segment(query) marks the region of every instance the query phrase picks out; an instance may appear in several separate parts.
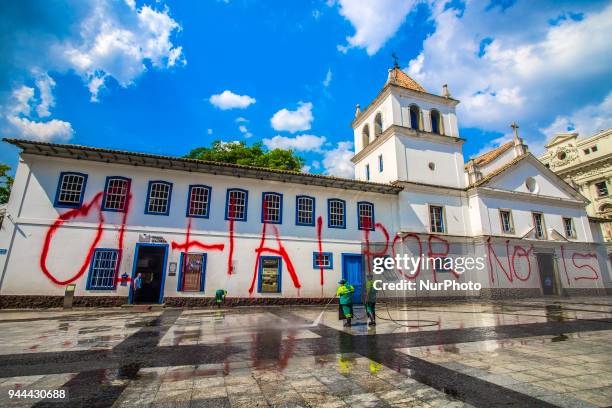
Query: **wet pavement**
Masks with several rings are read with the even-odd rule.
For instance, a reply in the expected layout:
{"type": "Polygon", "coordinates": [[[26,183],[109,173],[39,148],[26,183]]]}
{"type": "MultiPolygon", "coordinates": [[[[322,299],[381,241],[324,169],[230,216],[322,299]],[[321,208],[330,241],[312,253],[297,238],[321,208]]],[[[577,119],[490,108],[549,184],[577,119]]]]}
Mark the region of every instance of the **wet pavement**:
{"type": "Polygon", "coordinates": [[[337,307],[250,307],[230,309],[164,309],[156,311],[137,309],[112,309],[61,311],[0,311],[0,406],[61,406],[246,407],[272,406],[279,407],[470,407],[587,407],[612,405],[612,299],[605,297],[561,299],[557,298],[490,302],[427,303],[423,302],[378,304],[376,327],[365,325],[363,308],[355,307],[355,325],[345,329],[337,318],[337,307]],[[10,398],[9,391],[66,390],[66,399],[10,398]]]}

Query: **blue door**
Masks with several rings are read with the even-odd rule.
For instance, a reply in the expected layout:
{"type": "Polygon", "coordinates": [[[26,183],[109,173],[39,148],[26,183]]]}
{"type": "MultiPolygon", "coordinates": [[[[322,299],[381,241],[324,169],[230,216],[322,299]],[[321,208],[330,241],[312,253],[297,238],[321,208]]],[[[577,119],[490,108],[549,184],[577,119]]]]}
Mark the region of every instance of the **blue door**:
{"type": "Polygon", "coordinates": [[[342,277],[350,284],[354,287],[355,291],[353,297],[353,303],[358,304],[362,304],[363,278],[363,258],[361,254],[342,254],[342,277]]]}

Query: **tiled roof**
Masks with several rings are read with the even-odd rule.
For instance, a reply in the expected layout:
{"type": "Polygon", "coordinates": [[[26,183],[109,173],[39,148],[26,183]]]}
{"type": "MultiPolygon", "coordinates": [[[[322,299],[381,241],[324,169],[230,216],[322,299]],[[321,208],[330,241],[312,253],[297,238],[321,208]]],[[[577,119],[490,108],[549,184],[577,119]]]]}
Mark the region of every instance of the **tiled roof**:
{"type": "MultiPolygon", "coordinates": [[[[473,158],[475,165],[480,166],[485,165],[491,162],[508,150],[513,146],[513,142],[511,141],[496,148],[474,158],[473,158]]],[[[467,169],[467,164],[466,167],[467,169]]]]}
{"type": "Polygon", "coordinates": [[[529,156],[531,154],[527,153],[517,157],[488,174],[481,179],[471,184],[468,188],[481,186],[496,176],[500,174],[529,156]]]}
{"type": "Polygon", "coordinates": [[[385,183],[380,183],[298,172],[286,170],[263,168],[236,164],[207,161],[181,157],[165,156],[152,154],[100,148],[69,144],[62,144],[6,138],[1,140],[23,149],[23,153],[46,156],[141,166],[192,172],[197,172],[276,181],[291,182],[300,184],[339,188],[387,194],[398,194],[403,188],[385,183]]]}
{"type": "Polygon", "coordinates": [[[582,200],[586,203],[589,201],[583,196],[577,190],[551,170],[547,168],[534,156],[529,152],[528,152],[517,157],[491,172],[489,173],[481,179],[469,185],[467,189],[483,186],[492,179],[497,176],[526,159],[533,159],[534,163],[538,163],[542,170],[559,181],[560,185],[565,186],[568,191],[578,200],[582,200]]]}
{"type": "Polygon", "coordinates": [[[408,75],[398,67],[395,67],[390,74],[390,83],[394,84],[398,86],[402,87],[419,92],[428,92],[424,88],[408,75]]]}

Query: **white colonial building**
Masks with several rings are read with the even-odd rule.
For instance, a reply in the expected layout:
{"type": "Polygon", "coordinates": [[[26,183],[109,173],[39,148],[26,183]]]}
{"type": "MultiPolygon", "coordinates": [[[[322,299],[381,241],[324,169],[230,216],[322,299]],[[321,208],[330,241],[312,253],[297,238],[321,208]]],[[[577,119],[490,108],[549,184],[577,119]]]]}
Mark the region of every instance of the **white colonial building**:
{"type": "Polygon", "coordinates": [[[610,287],[610,272],[598,228],[590,224],[585,210],[586,198],[533,157],[515,131],[515,140],[464,164],[455,108],[459,101],[452,99],[445,86],[443,97],[429,93],[399,69],[393,68],[379,96],[363,112],[358,108],[353,123],[355,146],[355,180],[73,145],[6,139],[23,150],[0,236],[0,298],[3,306],[59,305],[67,285],[75,285],[76,304],[121,304],[134,301],[131,280],[140,273],[145,281],[137,301],[180,305],[207,303],[220,287],[237,303],[315,302],[334,296],[339,278],[347,278],[357,288],[356,300],[361,294],[366,266],[373,256],[404,254],[449,260],[467,257],[484,259],[482,267],[421,267],[414,277],[395,270],[382,276],[388,280],[408,279],[481,283],[481,291],[466,291],[382,293],[386,296],[465,296],[482,297],[584,294],[604,294],[610,287]]]}

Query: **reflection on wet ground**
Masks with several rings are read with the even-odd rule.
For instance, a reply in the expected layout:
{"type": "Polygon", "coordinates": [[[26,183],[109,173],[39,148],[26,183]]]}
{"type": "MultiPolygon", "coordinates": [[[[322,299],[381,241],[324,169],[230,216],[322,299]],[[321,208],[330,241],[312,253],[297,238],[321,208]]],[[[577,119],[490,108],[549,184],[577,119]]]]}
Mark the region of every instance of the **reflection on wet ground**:
{"type": "Polygon", "coordinates": [[[138,406],[211,407],[302,406],[325,407],[364,406],[431,407],[493,406],[540,407],[552,406],[585,407],[612,405],[612,299],[597,298],[505,300],[497,302],[409,303],[378,304],[377,326],[366,326],[361,307],[355,307],[355,326],[343,328],[334,307],[239,308],[227,310],[190,310],[168,309],[151,312],[123,309],[9,312],[0,312],[0,406],[64,406],[66,401],[9,399],[8,390],[67,389],[72,406],[138,406]],[[318,325],[312,324],[323,311],[318,325]]]}

